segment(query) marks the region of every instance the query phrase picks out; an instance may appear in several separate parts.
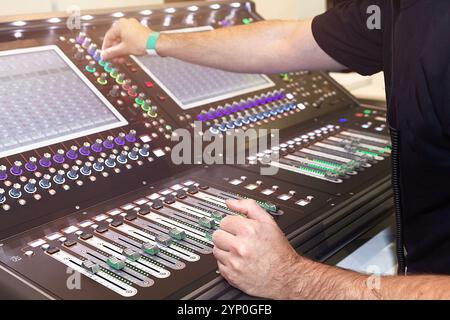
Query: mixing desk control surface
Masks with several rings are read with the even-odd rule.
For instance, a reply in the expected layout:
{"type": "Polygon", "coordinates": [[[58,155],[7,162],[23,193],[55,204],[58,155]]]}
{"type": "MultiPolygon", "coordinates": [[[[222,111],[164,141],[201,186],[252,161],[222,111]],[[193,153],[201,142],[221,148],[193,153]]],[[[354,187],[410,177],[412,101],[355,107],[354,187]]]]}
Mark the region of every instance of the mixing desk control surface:
{"type": "MultiPolygon", "coordinates": [[[[100,47],[105,33],[118,15],[107,10],[83,15],[81,30],[67,30],[64,18],[26,16],[19,30],[17,21],[0,21],[0,115],[0,281],[5,297],[72,299],[163,299],[172,298],[201,299],[242,297],[240,293],[226,284],[217,272],[217,264],[212,254],[212,234],[226,215],[237,215],[225,206],[226,199],[253,199],[275,219],[295,248],[311,258],[324,259],[356,237],[391,210],[389,158],[391,151],[384,109],[363,107],[325,73],[297,72],[273,75],[236,74],[192,65],[169,58],[149,57],[128,57],[120,66],[101,59],[100,47]],[[173,165],[171,159],[176,129],[209,132],[219,138],[231,135],[237,129],[279,129],[280,143],[254,152],[249,147],[245,165],[173,165]],[[81,290],[72,290],[67,279],[75,271],[81,275],[81,290]],[[264,176],[261,170],[270,167],[277,170],[276,175],[264,176]]],[[[158,31],[205,31],[262,20],[251,1],[220,1],[167,7],[130,8],[119,15],[137,19],[158,31]]]]}

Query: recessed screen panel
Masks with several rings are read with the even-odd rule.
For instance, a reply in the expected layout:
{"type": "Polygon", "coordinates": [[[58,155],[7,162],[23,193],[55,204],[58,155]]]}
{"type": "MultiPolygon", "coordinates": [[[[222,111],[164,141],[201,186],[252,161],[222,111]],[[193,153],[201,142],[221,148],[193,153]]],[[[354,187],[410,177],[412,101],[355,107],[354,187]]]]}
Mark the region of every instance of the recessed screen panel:
{"type": "Polygon", "coordinates": [[[126,125],[127,121],[121,115],[85,77],[57,46],[46,46],[26,49],[13,50],[0,52],[0,158],[26,151],[126,125]]]}
{"type": "MultiPolygon", "coordinates": [[[[139,57],[133,57],[143,70],[154,79],[183,110],[191,109],[199,106],[234,97],[251,92],[268,88],[275,85],[267,76],[258,74],[244,74],[227,72],[211,68],[203,67],[172,58],[165,58],[147,55],[139,57]]],[[[211,28],[199,27],[199,28],[184,29],[170,32],[184,32],[205,31],[213,29],[211,28]]]]}

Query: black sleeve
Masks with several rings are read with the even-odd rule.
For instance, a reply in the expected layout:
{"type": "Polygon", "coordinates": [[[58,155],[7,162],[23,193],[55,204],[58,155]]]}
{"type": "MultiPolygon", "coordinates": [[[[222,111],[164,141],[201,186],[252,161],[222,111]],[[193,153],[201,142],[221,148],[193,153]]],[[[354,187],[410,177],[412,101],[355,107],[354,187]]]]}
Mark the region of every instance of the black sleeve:
{"type": "Polygon", "coordinates": [[[330,56],[338,62],[352,70],[364,75],[370,75],[382,71],[383,67],[383,41],[382,30],[376,29],[370,30],[367,25],[368,18],[372,15],[367,13],[368,7],[372,5],[378,5],[381,10],[381,21],[383,18],[383,8],[386,4],[386,0],[349,0],[338,5],[321,15],[314,18],[312,25],[312,31],[315,39],[320,47],[330,56]]]}

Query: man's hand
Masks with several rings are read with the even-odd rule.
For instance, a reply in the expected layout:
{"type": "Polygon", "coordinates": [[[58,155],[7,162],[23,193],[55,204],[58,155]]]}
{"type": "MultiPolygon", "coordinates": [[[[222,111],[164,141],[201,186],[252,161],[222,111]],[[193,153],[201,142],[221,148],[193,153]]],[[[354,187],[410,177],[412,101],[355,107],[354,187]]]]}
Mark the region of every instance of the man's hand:
{"type": "Polygon", "coordinates": [[[113,24],[112,26],[105,36],[102,49],[102,60],[111,60],[116,63],[123,62],[123,57],[131,54],[136,55],[142,55],[146,54],[146,44],[149,36],[152,31],[148,28],[144,26],[135,19],[128,19],[122,18],[113,24]]]}
{"type": "Polygon", "coordinates": [[[232,210],[244,214],[247,218],[236,216],[228,216],[221,221],[220,229],[213,233],[213,241],[215,245],[213,253],[217,259],[220,273],[230,284],[253,296],[277,299],[287,298],[286,291],[285,275],[290,272],[300,258],[270,215],[252,200],[244,200],[236,201],[227,201],[227,206],[232,210]]]}

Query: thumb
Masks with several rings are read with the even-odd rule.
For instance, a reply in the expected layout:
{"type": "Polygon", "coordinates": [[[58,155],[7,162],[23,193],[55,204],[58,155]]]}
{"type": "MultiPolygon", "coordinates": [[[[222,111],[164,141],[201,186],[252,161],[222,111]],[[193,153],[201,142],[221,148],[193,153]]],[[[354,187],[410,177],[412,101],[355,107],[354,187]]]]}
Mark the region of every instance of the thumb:
{"type": "Polygon", "coordinates": [[[269,223],[274,223],[273,218],[262,208],[257,204],[255,200],[247,199],[243,200],[227,200],[226,203],[229,209],[236,212],[246,215],[250,219],[262,222],[269,223]]]}
{"type": "Polygon", "coordinates": [[[121,56],[127,55],[127,52],[125,44],[122,42],[118,44],[102,51],[102,60],[111,60],[118,57],[123,57],[121,56]]]}

